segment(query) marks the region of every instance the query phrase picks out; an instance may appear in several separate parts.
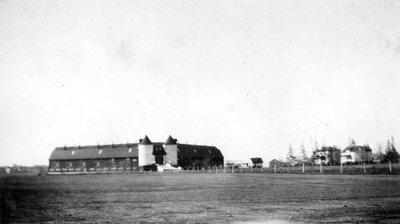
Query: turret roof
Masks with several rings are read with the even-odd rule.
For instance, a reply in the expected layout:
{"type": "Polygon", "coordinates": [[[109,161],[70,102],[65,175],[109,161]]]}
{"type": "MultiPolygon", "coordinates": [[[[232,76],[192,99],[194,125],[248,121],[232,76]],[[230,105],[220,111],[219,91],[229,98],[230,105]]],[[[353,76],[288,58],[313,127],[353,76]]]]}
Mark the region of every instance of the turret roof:
{"type": "Polygon", "coordinates": [[[142,145],[151,145],[152,143],[150,140],[147,135],[144,137],[145,138],[141,140],[139,144],[142,145]]]}
{"type": "Polygon", "coordinates": [[[167,140],[166,140],[164,144],[167,145],[173,145],[177,144],[177,139],[174,139],[170,136],[172,135],[170,135],[167,140]]]}

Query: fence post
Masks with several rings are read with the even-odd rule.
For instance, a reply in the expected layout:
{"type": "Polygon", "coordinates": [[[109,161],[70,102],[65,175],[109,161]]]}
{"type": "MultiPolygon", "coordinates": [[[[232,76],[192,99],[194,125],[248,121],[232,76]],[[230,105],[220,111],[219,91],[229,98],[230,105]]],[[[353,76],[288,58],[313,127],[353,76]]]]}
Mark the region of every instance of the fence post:
{"type": "Polygon", "coordinates": [[[389,172],[391,173],[392,172],[392,168],[391,161],[389,161],[389,172]]]}
{"type": "Polygon", "coordinates": [[[303,162],[302,167],[302,172],[305,173],[305,167],[303,162]]]}
{"type": "Polygon", "coordinates": [[[263,173],[263,165],[261,168],[261,172],[263,173]]]}
{"type": "Polygon", "coordinates": [[[232,164],[232,173],[234,173],[234,166],[232,164]]]}
{"type": "Polygon", "coordinates": [[[243,171],[241,166],[240,169],[240,173],[244,172],[243,171]]]}
{"type": "Polygon", "coordinates": [[[251,169],[251,174],[253,170],[252,167],[252,166],[250,167],[251,169]]]}
{"type": "Polygon", "coordinates": [[[364,161],[363,168],[363,173],[366,173],[366,163],[364,161]]]}
{"type": "Polygon", "coordinates": [[[320,164],[320,173],[322,173],[322,161],[320,164]]]}
{"type": "Polygon", "coordinates": [[[340,173],[343,173],[342,164],[340,161],[340,173]]]}
{"type": "Polygon", "coordinates": [[[274,173],[276,173],[276,164],[274,164],[274,173]]]}

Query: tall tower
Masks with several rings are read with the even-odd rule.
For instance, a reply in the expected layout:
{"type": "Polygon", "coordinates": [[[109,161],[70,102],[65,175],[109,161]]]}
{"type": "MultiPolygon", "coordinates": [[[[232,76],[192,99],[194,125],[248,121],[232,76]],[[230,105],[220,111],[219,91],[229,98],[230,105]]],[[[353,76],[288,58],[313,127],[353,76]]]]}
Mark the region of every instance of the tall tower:
{"type": "Polygon", "coordinates": [[[155,158],[153,154],[153,144],[150,140],[147,135],[144,138],[139,140],[138,153],[138,159],[139,167],[141,166],[150,165],[155,163],[155,158]]]}
{"type": "Polygon", "coordinates": [[[177,165],[178,163],[178,155],[177,157],[178,150],[177,143],[177,139],[173,139],[170,135],[163,145],[164,149],[166,153],[165,161],[166,163],[170,163],[173,165],[177,165]]]}

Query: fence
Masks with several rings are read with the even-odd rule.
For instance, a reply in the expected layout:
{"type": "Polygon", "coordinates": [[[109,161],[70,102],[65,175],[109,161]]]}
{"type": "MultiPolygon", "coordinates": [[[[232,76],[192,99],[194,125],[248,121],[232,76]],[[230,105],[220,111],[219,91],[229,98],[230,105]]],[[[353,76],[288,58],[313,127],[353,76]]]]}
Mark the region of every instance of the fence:
{"type": "Polygon", "coordinates": [[[363,163],[365,164],[355,165],[329,166],[316,165],[312,166],[301,165],[297,166],[280,166],[257,168],[251,168],[253,167],[245,168],[225,167],[223,168],[211,167],[199,169],[185,169],[182,171],[189,173],[300,173],[314,173],[349,174],[400,174],[400,163],[367,164],[363,163]]]}

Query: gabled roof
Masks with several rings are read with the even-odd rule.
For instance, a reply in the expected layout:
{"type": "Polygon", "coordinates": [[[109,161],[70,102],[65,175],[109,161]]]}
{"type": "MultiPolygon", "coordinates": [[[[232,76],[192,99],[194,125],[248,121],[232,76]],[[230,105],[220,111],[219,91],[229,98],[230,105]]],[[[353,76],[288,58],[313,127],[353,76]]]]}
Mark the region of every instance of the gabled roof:
{"type": "Polygon", "coordinates": [[[170,136],[172,135],[170,135],[167,140],[166,140],[164,144],[167,145],[173,145],[177,144],[177,139],[174,139],[170,136]]]}
{"type": "Polygon", "coordinates": [[[258,163],[263,163],[263,162],[262,158],[257,157],[255,158],[251,158],[251,160],[253,164],[258,163]]]}
{"type": "Polygon", "coordinates": [[[277,159],[274,159],[272,160],[268,163],[273,164],[282,164],[286,165],[291,164],[289,162],[285,162],[277,159]]]}
{"type": "Polygon", "coordinates": [[[83,146],[65,147],[58,147],[54,149],[50,157],[50,160],[65,160],[88,159],[123,158],[134,157],[138,157],[138,144],[126,143],[128,144],[122,144],[100,145],[83,146]]]}
{"type": "Polygon", "coordinates": [[[147,135],[143,138],[145,139],[141,139],[139,144],[144,145],[151,145],[152,143],[148,137],[147,135]]]}

